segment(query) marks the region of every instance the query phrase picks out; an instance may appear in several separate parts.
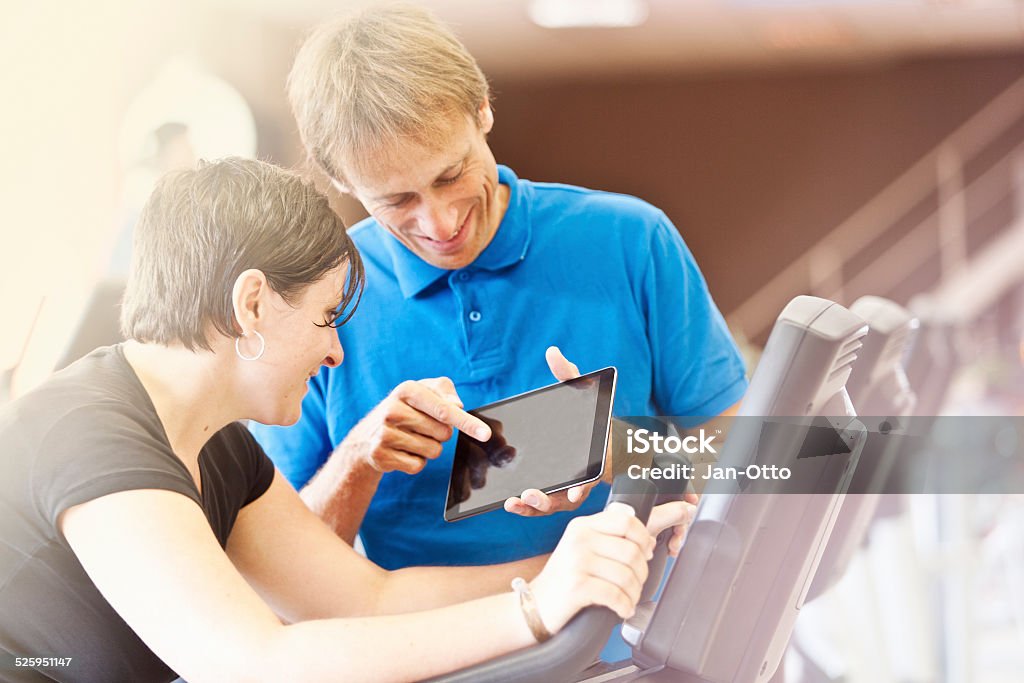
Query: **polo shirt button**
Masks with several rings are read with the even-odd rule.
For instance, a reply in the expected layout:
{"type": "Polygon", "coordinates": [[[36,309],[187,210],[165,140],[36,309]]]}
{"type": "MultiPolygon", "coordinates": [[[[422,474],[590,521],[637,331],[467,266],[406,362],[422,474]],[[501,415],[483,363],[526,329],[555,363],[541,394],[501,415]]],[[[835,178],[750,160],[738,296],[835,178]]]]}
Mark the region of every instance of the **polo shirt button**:
{"type": "Polygon", "coordinates": [[[482,315],[478,310],[474,310],[469,313],[468,317],[471,322],[478,322],[482,319],[482,315]]]}
{"type": "Polygon", "coordinates": [[[465,281],[469,280],[471,276],[468,272],[464,271],[460,271],[457,276],[460,281],[465,281]]]}

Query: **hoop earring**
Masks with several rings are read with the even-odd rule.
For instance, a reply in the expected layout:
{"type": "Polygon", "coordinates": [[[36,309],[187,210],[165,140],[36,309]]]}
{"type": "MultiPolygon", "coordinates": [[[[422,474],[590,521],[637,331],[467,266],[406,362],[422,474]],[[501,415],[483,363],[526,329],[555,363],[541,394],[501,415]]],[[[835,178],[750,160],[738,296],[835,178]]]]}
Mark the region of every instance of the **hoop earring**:
{"type": "Polygon", "coordinates": [[[247,361],[255,361],[260,359],[264,354],[266,347],[265,338],[257,331],[253,329],[253,334],[256,336],[260,343],[259,351],[253,356],[246,356],[240,351],[239,342],[242,337],[236,337],[235,342],[235,347],[236,353],[240,359],[247,361]]]}

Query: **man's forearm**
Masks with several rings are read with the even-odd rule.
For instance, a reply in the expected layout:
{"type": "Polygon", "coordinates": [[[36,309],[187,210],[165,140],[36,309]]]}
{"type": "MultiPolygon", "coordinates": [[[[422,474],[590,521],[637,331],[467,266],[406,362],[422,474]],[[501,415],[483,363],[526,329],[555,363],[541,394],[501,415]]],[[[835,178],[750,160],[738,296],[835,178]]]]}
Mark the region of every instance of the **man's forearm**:
{"type": "Polygon", "coordinates": [[[299,493],[304,503],[347,543],[352,545],[381,478],[381,473],[369,466],[350,458],[343,457],[343,453],[336,451],[321,469],[299,493]]]}
{"type": "Polygon", "coordinates": [[[503,564],[480,566],[450,567],[410,567],[389,572],[379,596],[376,614],[390,614],[431,609],[488,596],[511,590],[511,580],[517,576],[531,581],[543,568],[550,554],[547,554],[503,564]]]}

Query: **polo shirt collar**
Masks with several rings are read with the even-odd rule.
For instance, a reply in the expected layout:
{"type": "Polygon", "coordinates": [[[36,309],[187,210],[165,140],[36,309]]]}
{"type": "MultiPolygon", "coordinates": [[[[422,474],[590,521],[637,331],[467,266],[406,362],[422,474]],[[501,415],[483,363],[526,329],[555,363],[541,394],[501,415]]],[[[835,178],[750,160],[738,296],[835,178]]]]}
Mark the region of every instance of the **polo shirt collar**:
{"type": "MultiPolygon", "coordinates": [[[[513,265],[524,259],[528,250],[531,234],[531,227],[525,200],[516,175],[507,167],[498,165],[499,183],[508,186],[510,190],[508,206],[499,227],[491,241],[481,254],[466,268],[493,271],[513,265]]],[[[434,266],[421,259],[396,239],[388,233],[385,243],[390,254],[398,283],[403,296],[407,299],[415,296],[451,272],[434,266]]]]}

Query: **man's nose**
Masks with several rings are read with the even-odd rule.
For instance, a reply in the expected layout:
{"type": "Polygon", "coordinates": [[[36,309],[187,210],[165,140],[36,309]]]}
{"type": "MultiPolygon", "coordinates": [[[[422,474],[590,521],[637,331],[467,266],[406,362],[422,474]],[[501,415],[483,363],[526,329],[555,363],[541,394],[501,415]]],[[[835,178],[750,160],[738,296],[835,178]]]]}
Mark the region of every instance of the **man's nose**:
{"type": "Polygon", "coordinates": [[[438,200],[425,200],[422,204],[419,219],[420,232],[432,239],[439,241],[448,241],[458,232],[459,226],[457,206],[438,200]]]}

